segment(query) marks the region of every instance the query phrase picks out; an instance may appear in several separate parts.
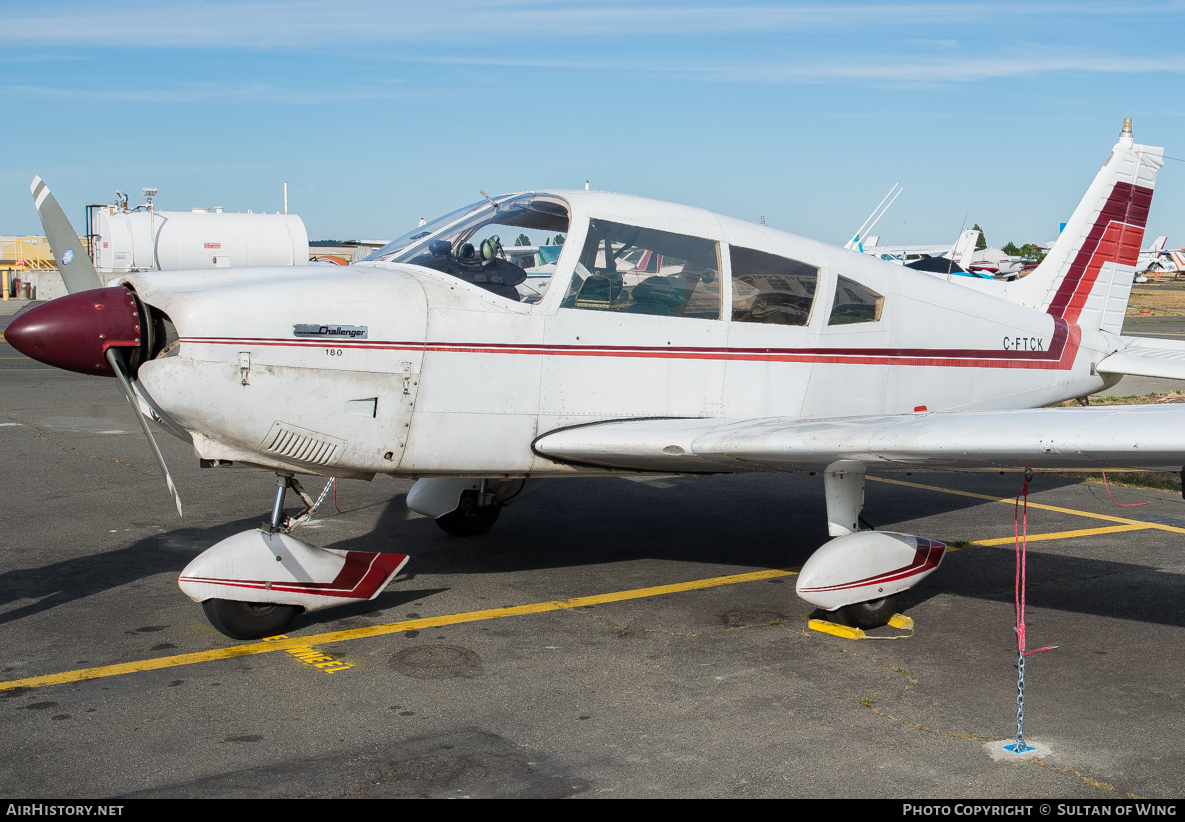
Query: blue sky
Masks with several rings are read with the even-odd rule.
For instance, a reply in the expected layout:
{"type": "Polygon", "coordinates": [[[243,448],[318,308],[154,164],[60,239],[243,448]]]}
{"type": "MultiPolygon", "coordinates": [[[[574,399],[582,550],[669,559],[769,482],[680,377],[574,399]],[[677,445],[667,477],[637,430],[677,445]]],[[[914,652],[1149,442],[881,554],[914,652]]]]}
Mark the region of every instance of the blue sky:
{"type": "MultiPolygon", "coordinates": [[[[221,205],[230,210],[280,210],[285,179],[292,212],[302,215],[311,238],[388,238],[480,195],[541,187],[595,187],[686,203],[842,244],[896,180],[906,190],[877,228],[888,243],[953,240],[964,222],[981,224],[994,245],[1050,240],[1070,213],[1117,137],[1124,116],[1134,117],[1136,138],[1185,159],[1185,51],[1179,46],[1183,3],[936,3],[488,2],[373,3],[363,2],[20,3],[0,0],[5,39],[0,56],[0,90],[8,115],[0,132],[0,234],[41,233],[27,185],[40,173],[81,231],[84,205],[156,185],[161,209],[221,205]]],[[[1160,176],[1148,230],[1185,246],[1185,162],[1169,161],[1160,176]]]]}

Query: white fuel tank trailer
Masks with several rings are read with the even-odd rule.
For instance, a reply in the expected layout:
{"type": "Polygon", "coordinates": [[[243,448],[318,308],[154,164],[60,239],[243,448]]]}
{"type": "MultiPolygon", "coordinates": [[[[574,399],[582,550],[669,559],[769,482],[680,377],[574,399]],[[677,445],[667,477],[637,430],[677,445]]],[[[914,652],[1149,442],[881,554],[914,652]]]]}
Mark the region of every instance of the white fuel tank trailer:
{"type": "Polygon", "coordinates": [[[98,273],[123,273],[138,270],[171,270],[273,265],[306,265],[309,261],[309,244],[305,226],[298,215],[257,213],[226,213],[221,209],[194,208],[187,211],[155,211],[142,207],[128,211],[120,205],[106,205],[94,208],[91,226],[93,234],[94,264],[98,273]]]}

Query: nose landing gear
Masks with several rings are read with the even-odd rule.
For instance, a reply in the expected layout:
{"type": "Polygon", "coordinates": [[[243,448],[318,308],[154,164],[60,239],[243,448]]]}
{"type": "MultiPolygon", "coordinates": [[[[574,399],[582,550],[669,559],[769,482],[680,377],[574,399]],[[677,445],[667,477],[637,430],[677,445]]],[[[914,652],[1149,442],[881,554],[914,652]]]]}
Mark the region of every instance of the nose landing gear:
{"type": "Polygon", "coordinates": [[[234,639],[258,639],[284,632],[298,614],[377,598],[408,560],[407,555],[319,548],[300,541],[287,532],[310,518],[317,507],[290,473],[279,472],[270,525],[230,536],[202,553],[183,570],[178,585],[194,602],[200,602],[212,626],[234,639]],[[283,500],[289,487],[293,487],[308,506],[297,517],[284,517],[283,500]]]}
{"type": "Polygon", "coordinates": [[[256,639],[282,634],[303,609],[298,606],[248,602],[220,599],[209,599],[202,603],[204,612],[211,625],[226,636],[236,639],[256,639]]]}

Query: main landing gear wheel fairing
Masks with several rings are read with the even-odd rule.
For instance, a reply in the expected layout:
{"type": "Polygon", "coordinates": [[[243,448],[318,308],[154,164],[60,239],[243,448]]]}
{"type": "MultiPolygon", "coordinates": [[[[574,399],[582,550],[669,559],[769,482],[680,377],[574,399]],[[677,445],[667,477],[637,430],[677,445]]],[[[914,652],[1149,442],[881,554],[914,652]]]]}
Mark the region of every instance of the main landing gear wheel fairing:
{"type": "Polygon", "coordinates": [[[475,536],[485,533],[495,524],[500,514],[502,505],[497,502],[479,507],[480,494],[476,491],[464,491],[461,496],[457,509],[434,520],[441,529],[453,536],[475,536]]]}
{"type": "Polygon", "coordinates": [[[829,621],[855,628],[867,630],[884,626],[895,613],[901,594],[897,594],[876,600],[847,605],[829,613],[829,621]]]}

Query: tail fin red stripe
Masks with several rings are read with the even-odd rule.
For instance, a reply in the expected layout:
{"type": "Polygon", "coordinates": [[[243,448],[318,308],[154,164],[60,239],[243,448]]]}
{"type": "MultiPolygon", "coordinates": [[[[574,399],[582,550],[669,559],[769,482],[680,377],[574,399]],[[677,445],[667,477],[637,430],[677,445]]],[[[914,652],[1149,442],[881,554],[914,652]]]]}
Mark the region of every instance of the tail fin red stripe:
{"type": "Polygon", "coordinates": [[[1117,182],[1059,287],[1048,309],[1049,314],[1073,322],[1077,320],[1104,263],[1111,261],[1131,266],[1136,262],[1153,194],[1152,189],[1121,182],[1117,182]]]}
{"type": "Polygon", "coordinates": [[[1117,259],[1124,228],[1122,224],[1112,223],[1106,229],[1102,239],[1098,243],[1096,252],[1090,260],[1080,280],[1079,286],[1071,296],[1061,315],[1067,322],[1076,322],[1089,297],[1092,288],[1105,262],[1117,259]]]}

